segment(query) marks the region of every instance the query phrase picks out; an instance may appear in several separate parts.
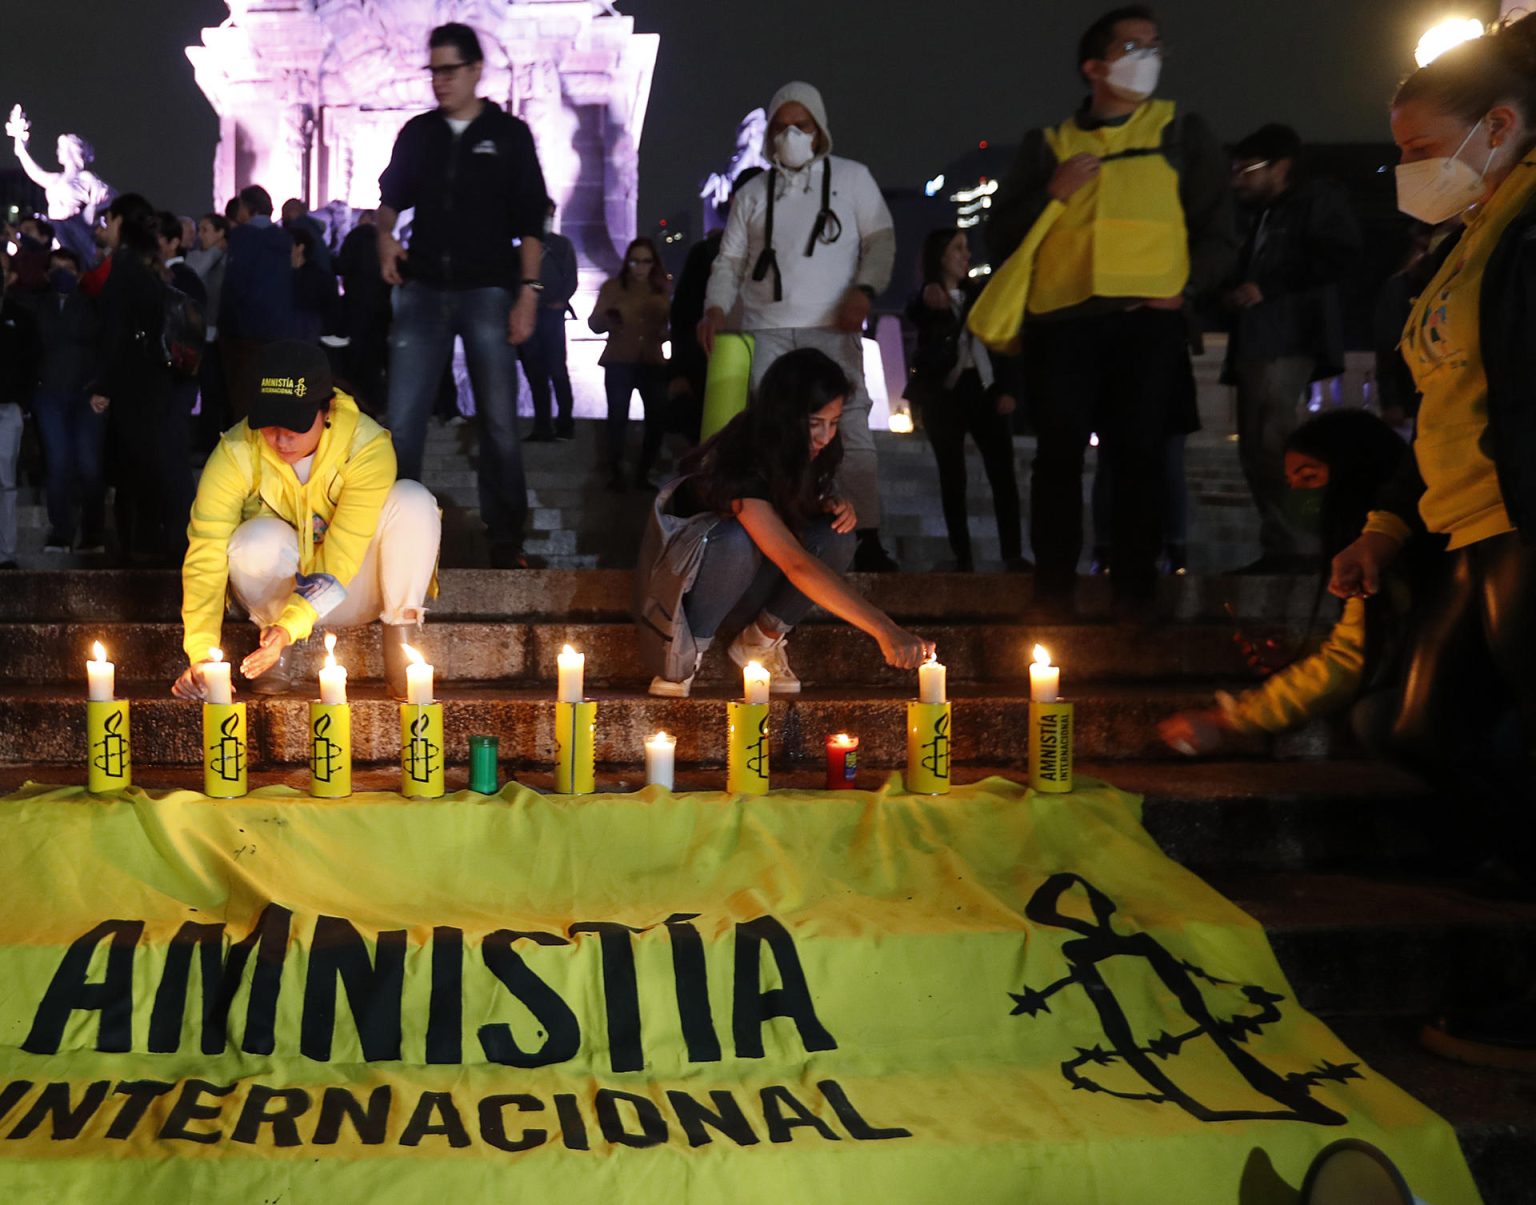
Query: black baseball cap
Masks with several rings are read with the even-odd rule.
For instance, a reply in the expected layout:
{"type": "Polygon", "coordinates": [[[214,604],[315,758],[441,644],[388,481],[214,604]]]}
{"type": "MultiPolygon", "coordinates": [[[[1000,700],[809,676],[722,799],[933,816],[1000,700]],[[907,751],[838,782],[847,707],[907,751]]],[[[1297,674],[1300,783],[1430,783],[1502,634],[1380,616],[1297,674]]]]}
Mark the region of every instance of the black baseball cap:
{"type": "Polygon", "coordinates": [[[316,416],[335,394],[334,382],[326,355],[320,347],[299,341],[281,341],[264,346],[257,357],[258,388],[248,416],[248,425],[252,429],[276,426],[299,432],[306,432],[313,426],[316,416]]]}

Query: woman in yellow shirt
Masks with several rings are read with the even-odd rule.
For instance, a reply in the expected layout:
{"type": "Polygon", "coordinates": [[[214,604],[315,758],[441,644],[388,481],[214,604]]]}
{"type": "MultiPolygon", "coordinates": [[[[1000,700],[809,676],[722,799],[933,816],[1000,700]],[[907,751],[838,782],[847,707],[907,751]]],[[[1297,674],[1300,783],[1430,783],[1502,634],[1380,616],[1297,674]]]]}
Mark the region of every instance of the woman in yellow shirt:
{"type": "MultiPolygon", "coordinates": [[[[1446,537],[1447,545],[1414,631],[1393,743],[1439,783],[1456,783],[1472,770],[1489,782],[1479,795],[1495,804],[1478,822],[1488,849],[1528,879],[1536,866],[1536,506],[1536,18],[1522,17],[1448,51],[1407,78],[1393,102],[1390,126],[1402,156],[1397,177],[1399,208],[1430,224],[1461,217],[1464,228],[1414,306],[1399,346],[1422,398],[1410,469],[1370,517],[1360,538],[1335,558],[1330,589],[1345,598],[1373,596],[1415,524],[1446,537]],[[1504,766],[1467,755],[1502,707],[1513,705],[1520,720],[1519,753],[1504,766]]],[[[1488,993],[1497,1004],[1476,1014],[1443,1018],[1424,1032],[1426,1046],[1477,1063],[1523,1059],[1536,1068],[1536,982],[1488,993]]]]}

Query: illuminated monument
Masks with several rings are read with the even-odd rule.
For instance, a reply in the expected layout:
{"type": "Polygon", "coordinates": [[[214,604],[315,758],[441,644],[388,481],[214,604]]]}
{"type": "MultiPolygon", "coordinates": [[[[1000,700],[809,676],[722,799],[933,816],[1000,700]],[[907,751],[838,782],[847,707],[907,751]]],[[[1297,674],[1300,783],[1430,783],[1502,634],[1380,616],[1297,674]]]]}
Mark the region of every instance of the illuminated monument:
{"type": "Polygon", "coordinates": [[[221,120],[212,183],[216,208],[247,183],[262,183],[278,202],[295,195],[312,208],[373,208],[379,201],[377,182],[400,126],[411,116],[434,106],[426,66],[428,32],[436,25],[459,20],[475,28],[487,58],[480,93],[530,123],[550,193],[559,205],[559,229],[576,244],[585,294],[619,267],[622,251],[636,231],[638,151],[660,38],[634,32],[634,21],[600,0],[227,0],[231,16],[187,51],[200,86],[221,120]]]}

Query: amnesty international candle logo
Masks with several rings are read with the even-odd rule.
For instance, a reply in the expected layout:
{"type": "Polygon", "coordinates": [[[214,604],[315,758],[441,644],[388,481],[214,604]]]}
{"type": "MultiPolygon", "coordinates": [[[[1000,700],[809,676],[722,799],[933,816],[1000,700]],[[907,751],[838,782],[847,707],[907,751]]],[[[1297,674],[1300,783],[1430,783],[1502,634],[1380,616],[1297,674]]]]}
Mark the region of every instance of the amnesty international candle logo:
{"type": "Polygon", "coordinates": [[[950,714],[946,711],[934,721],[931,738],[923,742],[921,747],[923,751],[921,766],[938,778],[947,780],[949,776],[950,758],[950,741],[949,736],[950,714]]]}
{"type": "Polygon", "coordinates": [[[312,730],[312,751],[311,766],[313,777],[317,782],[329,784],[342,767],[341,744],[328,739],[333,720],[329,713],[323,713],[316,718],[312,730]]]}
{"type": "Polygon", "coordinates": [[[768,717],[766,713],[759,722],[757,738],[746,746],[746,768],[750,774],[760,777],[766,777],[768,772],[769,741],[768,730],[768,717]]]}
{"type": "Polygon", "coordinates": [[[1239,984],[1214,976],[1187,959],[1180,959],[1147,932],[1119,934],[1112,923],[1116,904],[1107,894],[1076,873],[1053,874],[1031,897],[1024,914],[1035,924],[1079,934],[1059,947],[1068,972],[1043,988],[1025,987],[1013,994],[1012,1015],[1034,1019],[1052,1012],[1051,998],[1070,988],[1080,988],[1095,1011],[1107,1043],[1075,1048],[1075,1056],[1060,1063],[1061,1073],[1074,1090],[1106,1094],[1123,1100],[1175,1105],[1200,1121],[1283,1120],[1330,1126],[1345,1125],[1349,1119],[1311,1096],[1314,1085],[1364,1079],[1357,1063],[1321,1062],[1308,1071],[1281,1075],[1245,1048],[1247,1042],[1281,1020],[1285,997],[1257,984],[1239,984]],[[1173,997],[1188,1023],[1150,1035],[1137,1034],[1130,1013],[1114,989],[1134,968],[1140,982],[1153,978],[1173,997]],[[1227,1080],[1220,1100],[1198,1099],[1180,1078],[1181,1062],[1209,1095],[1212,1085],[1227,1080]],[[1230,1006],[1212,1002],[1224,996],[1233,999],[1230,1006]]]}
{"type": "Polygon", "coordinates": [[[423,711],[410,725],[410,739],[407,745],[404,763],[406,774],[412,781],[425,784],[429,782],[441,766],[441,747],[430,739],[431,716],[423,711]]]}
{"type": "Polygon", "coordinates": [[[245,771],[246,759],[245,742],[236,734],[240,724],[239,714],[231,714],[220,726],[220,738],[207,750],[213,755],[209,762],[209,768],[224,782],[237,783],[245,771]]]}
{"type": "Polygon", "coordinates": [[[92,749],[92,765],[106,776],[117,778],[124,777],[127,771],[129,753],[127,740],[120,734],[124,714],[120,711],[114,711],[105,719],[102,736],[92,749]]]}

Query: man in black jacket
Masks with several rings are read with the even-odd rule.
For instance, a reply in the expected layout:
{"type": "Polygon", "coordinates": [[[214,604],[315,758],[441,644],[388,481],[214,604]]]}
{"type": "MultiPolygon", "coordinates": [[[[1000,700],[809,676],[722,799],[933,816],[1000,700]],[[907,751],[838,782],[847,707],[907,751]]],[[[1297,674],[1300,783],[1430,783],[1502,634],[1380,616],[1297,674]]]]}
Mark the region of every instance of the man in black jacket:
{"type": "Polygon", "coordinates": [[[1257,130],[1233,147],[1232,187],[1237,200],[1251,213],[1251,224],[1236,268],[1222,296],[1230,335],[1222,381],[1236,386],[1240,463],[1260,513],[1261,558],[1247,569],[1252,572],[1313,571],[1315,547],[1286,517],[1287,487],[1283,464],[1285,444],[1301,421],[1303,394],[1311,381],[1338,375],[1344,368],[1343,330],[1339,286],[1359,260],[1363,240],[1343,190],[1329,182],[1296,179],[1302,141],[1291,128],[1273,123],[1257,130]]]}
{"type": "Polygon", "coordinates": [[[530,338],[536,323],[546,192],[531,133],[523,122],[475,95],[484,62],[478,38],[471,28],[457,23],[435,27],[429,38],[431,82],[439,107],[408,122],[397,137],[390,162],[380,179],[382,204],[376,213],[381,276],[396,289],[391,337],[388,417],[402,478],[420,479],[427,421],[455,336],[462,337],[481,428],[479,499],[494,567],[528,567],[522,548],[527,502],[516,416],[515,346],[530,338]],[[415,208],[408,254],[393,234],[400,211],[415,208]]]}
{"type": "Polygon", "coordinates": [[[18,526],[17,512],[19,455],[23,428],[23,407],[31,397],[36,371],[37,343],[35,320],[30,308],[15,295],[17,280],[8,254],[0,249],[0,569],[16,569],[18,526]]]}

